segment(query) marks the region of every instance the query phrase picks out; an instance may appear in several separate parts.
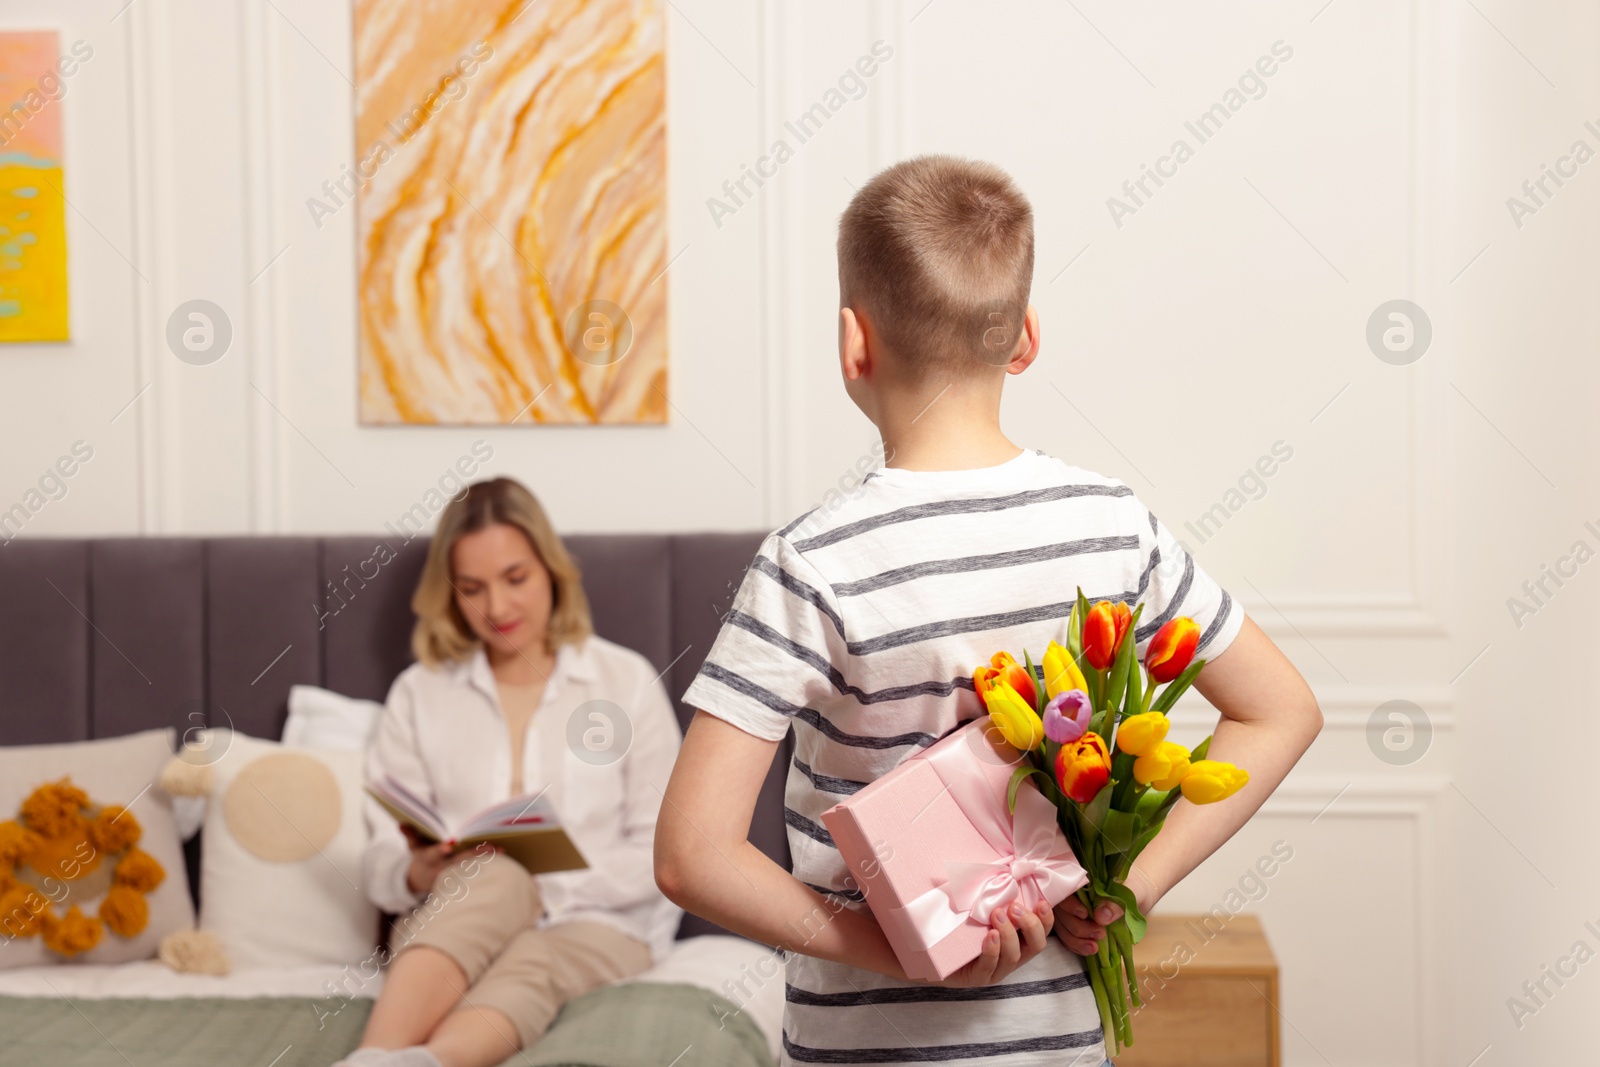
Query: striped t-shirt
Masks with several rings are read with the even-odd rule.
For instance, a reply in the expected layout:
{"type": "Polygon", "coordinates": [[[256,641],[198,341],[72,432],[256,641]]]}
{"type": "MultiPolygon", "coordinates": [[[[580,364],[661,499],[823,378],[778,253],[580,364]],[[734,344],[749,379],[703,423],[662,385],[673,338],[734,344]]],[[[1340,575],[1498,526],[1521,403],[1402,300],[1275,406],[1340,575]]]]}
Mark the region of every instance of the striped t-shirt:
{"type": "MultiPolygon", "coordinates": [[[[684,695],[685,702],[770,741],[795,729],[794,756],[786,779],[785,812],[794,875],[838,906],[868,907],[820,819],[820,813],[984,710],[973,688],[972,670],[999,650],[1041,656],[1050,639],[1062,640],[1078,586],[1089,599],[1146,603],[1136,635],[1140,655],[1159,626],[1176,615],[1192,616],[1203,631],[1198,655],[1214,657],[1234,639],[1243,621],[1243,609],[1201,569],[1127,486],[1030,449],[989,468],[927,472],[880,466],[852,494],[811,511],[764,540],[703,667],[684,695]]],[[[917,1063],[944,1061],[988,1067],[1099,1067],[1106,1058],[1096,1008],[1079,959],[1052,934],[1047,949],[996,986],[963,990],[906,981],[796,953],[787,960],[782,1063],[917,1063]]]]}

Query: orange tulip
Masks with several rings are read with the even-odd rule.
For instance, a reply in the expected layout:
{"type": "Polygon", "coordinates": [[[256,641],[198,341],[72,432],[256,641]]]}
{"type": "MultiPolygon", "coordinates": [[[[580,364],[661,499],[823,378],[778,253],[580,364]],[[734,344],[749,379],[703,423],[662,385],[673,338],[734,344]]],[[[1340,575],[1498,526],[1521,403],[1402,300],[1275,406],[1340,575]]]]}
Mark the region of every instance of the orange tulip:
{"type": "Polygon", "coordinates": [[[975,690],[980,698],[986,698],[988,692],[995,680],[999,679],[1000,672],[991,666],[984,664],[974,669],[973,677],[975,690]]]}
{"type": "Polygon", "coordinates": [[[1083,627],[1082,640],[1085,657],[1092,667],[1103,671],[1112,664],[1131,620],[1131,613],[1126,603],[1119,602],[1115,603],[1103,600],[1090,607],[1083,627]]]}
{"type": "Polygon", "coordinates": [[[1003,651],[994,654],[991,660],[991,666],[998,673],[998,677],[1009,685],[1032,707],[1037,708],[1037,691],[1034,678],[1023,665],[1017,663],[1009,653],[1003,651]]]}
{"type": "Polygon", "coordinates": [[[1153,681],[1157,683],[1165,683],[1174,679],[1188,667],[1195,653],[1200,637],[1200,627],[1191,617],[1178,617],[1171,620],[1159,629],[1147,648],[1145,665],[1153,681]]]}
{"type": "Polygon", "coordinates": [[[1090,803],[1109,780],[1111,767],[1110,757],[1104,742],[1098,735],[1091,732],[1083,735],[1079,740],[1062,746],[1057,755],[1054,767],[1056,782],[1064,794],[1080,804],[1090,803]]]}

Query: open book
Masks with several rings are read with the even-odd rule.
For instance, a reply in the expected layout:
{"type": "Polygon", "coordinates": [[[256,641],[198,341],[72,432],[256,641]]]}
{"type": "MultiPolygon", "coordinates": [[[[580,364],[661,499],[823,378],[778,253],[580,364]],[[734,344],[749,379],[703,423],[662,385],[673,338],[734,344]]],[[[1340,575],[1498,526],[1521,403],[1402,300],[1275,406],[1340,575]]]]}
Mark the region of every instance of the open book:
{"type": "Polygon", "coordinates": [[[412,826],[423,839],[432,842],[448,842],[460,849],[469,849],[481,842],[490,842],[534,874],[585,868],[589,865],[561,826],[552,804],[542,794],[512,798],[478,812],[456,829],[449,828],[436,808],[390,776],[367,784],[366,791],[401,823],[412,826]]]}

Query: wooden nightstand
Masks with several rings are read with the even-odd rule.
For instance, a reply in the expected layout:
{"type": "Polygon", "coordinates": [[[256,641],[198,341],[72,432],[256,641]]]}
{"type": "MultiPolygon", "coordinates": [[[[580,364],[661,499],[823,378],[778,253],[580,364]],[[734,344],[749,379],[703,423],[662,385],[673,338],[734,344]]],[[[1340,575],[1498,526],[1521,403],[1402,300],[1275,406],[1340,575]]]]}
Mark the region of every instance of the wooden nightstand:
{"type": "Polygon", "coordinates": [[[1278,1067],[1280,1060],[1278,966],[1256,916],[1242,914],[1230,917],[1173,915],[1151,916],[1145,938],[1136,946],[1134,955],[1144,1006],[1133,1015],[1134,1044],[1114,1059],[1117,1067],[1278,1067]]]}

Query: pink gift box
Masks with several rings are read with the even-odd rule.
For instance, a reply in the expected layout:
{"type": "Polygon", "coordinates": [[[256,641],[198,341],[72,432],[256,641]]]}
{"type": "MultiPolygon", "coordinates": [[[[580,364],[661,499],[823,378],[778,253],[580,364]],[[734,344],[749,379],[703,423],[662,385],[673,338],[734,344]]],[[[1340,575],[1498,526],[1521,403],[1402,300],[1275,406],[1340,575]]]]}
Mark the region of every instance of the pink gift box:
{"type": "Polygon", "coordinates": [[[1025,758],[1003,740],[986,715],[968,723],[820,815],[909,978],[937,982],[979,956],[992,909],[1018,897],[1030,908],[1042,897],[1052,906],[1088,882],[1056,820],[1056,808],[1028,779],[1019,787],[1015,817],[1006,810],[1006,793],[1011,774],[1025,758]]]}

